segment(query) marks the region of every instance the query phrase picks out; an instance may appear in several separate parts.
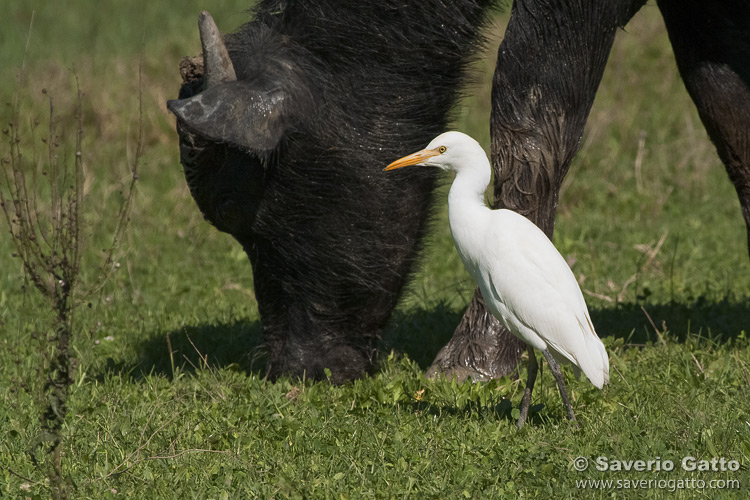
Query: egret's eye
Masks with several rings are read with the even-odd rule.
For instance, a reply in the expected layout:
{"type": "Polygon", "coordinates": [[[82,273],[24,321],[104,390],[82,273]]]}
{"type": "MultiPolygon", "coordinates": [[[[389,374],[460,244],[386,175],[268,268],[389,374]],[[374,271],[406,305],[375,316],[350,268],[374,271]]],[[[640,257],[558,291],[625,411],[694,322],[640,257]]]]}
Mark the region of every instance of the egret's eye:
{"type": "Polygon", "coordinates": [[[448,149],[444,146],[440,146],[438,149],[438,152],[442,154],[442,153],[446,153],[444,152],[448,149]]]}

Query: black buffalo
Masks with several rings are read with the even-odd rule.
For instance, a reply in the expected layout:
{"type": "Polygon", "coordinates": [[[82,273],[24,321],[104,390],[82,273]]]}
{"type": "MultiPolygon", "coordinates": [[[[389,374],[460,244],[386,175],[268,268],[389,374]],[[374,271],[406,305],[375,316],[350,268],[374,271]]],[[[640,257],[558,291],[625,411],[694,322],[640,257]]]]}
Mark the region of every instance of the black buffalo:
{"type": "Polygon", "coordinates": [[[392,176],[382,174],[384,166],[407,150],[419,148],[447,127],[449,111],[456,101],[469,64],[481,43],[480,33],[491,3],[486,0],[369,0],[357,1],[319,0],[268,0],[259,2],[253,20],[225,38],[226,47],[207,14],[200,21],[206,71],[186,63],[180,100],[169,102],[169,109],[178,116],[181,157],[190,191],[208,221],[236,238],[251,259],[264,339],[272,375],[283,373],[319,378],[328,367],[335,382],[355,378],[372,368],[377,340],[392,311],[417,256],[430,205],[436,175],[427,168],[392,176]]]}

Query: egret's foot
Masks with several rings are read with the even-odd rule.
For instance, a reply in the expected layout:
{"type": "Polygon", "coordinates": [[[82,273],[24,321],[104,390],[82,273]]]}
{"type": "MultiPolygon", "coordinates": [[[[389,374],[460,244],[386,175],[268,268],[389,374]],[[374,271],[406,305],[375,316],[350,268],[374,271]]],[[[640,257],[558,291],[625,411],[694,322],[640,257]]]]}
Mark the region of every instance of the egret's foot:
{"type": "Polygon", "coordinates": [[[459,380],[470,378],[475,381],[486,381],[517,373],[517,367],[521,354],[525,348],[525,344],[514,336],[499,323],[485,307],[481,295],[477,290],[473,299],[449,342],[442,348],[425,374],[429,377],[435,377],[442,374],[449,378],[455,377],[459,380]]]}
{"type": "MultiPolygon", "coordinates": [[[[527,415],[522,409],[522,413],[519,417],[517,421],[517,429],[521,429],[524,425],[527,417],[527,415]]],[[[528,410],[528,408],[525,409],[528,410]]]]}

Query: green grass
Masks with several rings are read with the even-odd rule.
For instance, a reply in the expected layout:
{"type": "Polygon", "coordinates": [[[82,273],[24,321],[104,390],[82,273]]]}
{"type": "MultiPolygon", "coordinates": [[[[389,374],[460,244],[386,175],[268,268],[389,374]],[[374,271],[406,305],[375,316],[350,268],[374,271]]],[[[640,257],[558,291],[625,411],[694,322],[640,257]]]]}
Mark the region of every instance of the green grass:
{"type": "MultiPolygon", "coordinates": [[[[576,479],[740,480],[743,490],[597,490],[595,496],[611,498],[745,498],[750,484],[750,344],[750,267],[737,197],[681,83],[655,6],[648,5],[618,38],[579,153],[564,184],[554,242],[571,263],[611,358],[612,382],[603,392],[568,376],[580,429],[567,424],[553,379],[545,368],[534,397],[534,411],[526,428],[517,432],[512,415],[520,400],[522,384],[510,378],[482,384],[426,380],[422,374],[454,329],[474,290],[447,233],[445,199],[441,197],[425,260],[385,333],[382,364],[377,374],[342,387],[296,380],[265,382],[250,264],[232,239],[205,224],[189,194],[181,172],[172,120],[163,105],[179,88],[178,59],[199,50],[195,16],[206,5],[187,1],[174,8],[152,2],[53,3],[12,0],[0,33],[0,58],[6,67],[1,103],[12,99],[14,69],[21,66],[32,9],[36,8],[22,84],[27,118],[46,117],[45,87],[54,96],[62,132],[72,134],[73,69],[84,91],[85,151],[92,250],[106,242],[107,207],[126,174],[137,124],[138,65],[142,60],[146,150],[128,232],[116,277],[77,312],[76,367],[65,434],[64,470],[74,487],[74,498],[577,498],[583,496],[576,479]],[[676,465],[672,472],[576,472],[572,463],[577,456],[630,460],[672,460],[676,465]],[[742,464],[737,472],[687,472],[679,464],[687,455],[705,459],[722,456],[742,464]]],[[[6,236],[0,243],[0,498],[47,498],[44,479],[27,452],[38,432],[40,335],[49,325],[44,307],[23,284],[23,273],[6,236]]],[[[457,113],[457,127],[487,142],[488,73],[457,113]]],[[[233,1],[209,7],[223,31],[242,23],[247,2],[233,1]]],[[[505,17],[500,19],[487,58],[477,68],[490,72],[505,17]]],[[[94,250],[85,256],[91,270],[101,257],[94,250]]]]}

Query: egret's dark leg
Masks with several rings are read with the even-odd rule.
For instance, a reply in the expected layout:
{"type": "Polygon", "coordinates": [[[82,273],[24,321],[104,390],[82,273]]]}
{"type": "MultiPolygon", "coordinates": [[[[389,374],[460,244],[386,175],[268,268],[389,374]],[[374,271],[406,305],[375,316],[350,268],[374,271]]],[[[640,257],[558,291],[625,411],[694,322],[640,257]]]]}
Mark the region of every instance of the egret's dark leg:
{"type": "Polygon", "coordinates": [[[574,421],[576,420],[569,398],[567,392],[562,371],[559,364],[547,349],[542,351],[542,352],[550,367],[550,369],[557,383],[562,400],[566,410],[569,420],[574,421]]]}
{"type": "Polygon", "coordinates": [[[527,381],[520,408],[520,415],[517,422],[517,428],[522,428],[526,420],[531,400],[531,397],[537,374],[538,366],[533,347],[527,345],[527,349],[529,357],[527,373],[527,381]]]}

